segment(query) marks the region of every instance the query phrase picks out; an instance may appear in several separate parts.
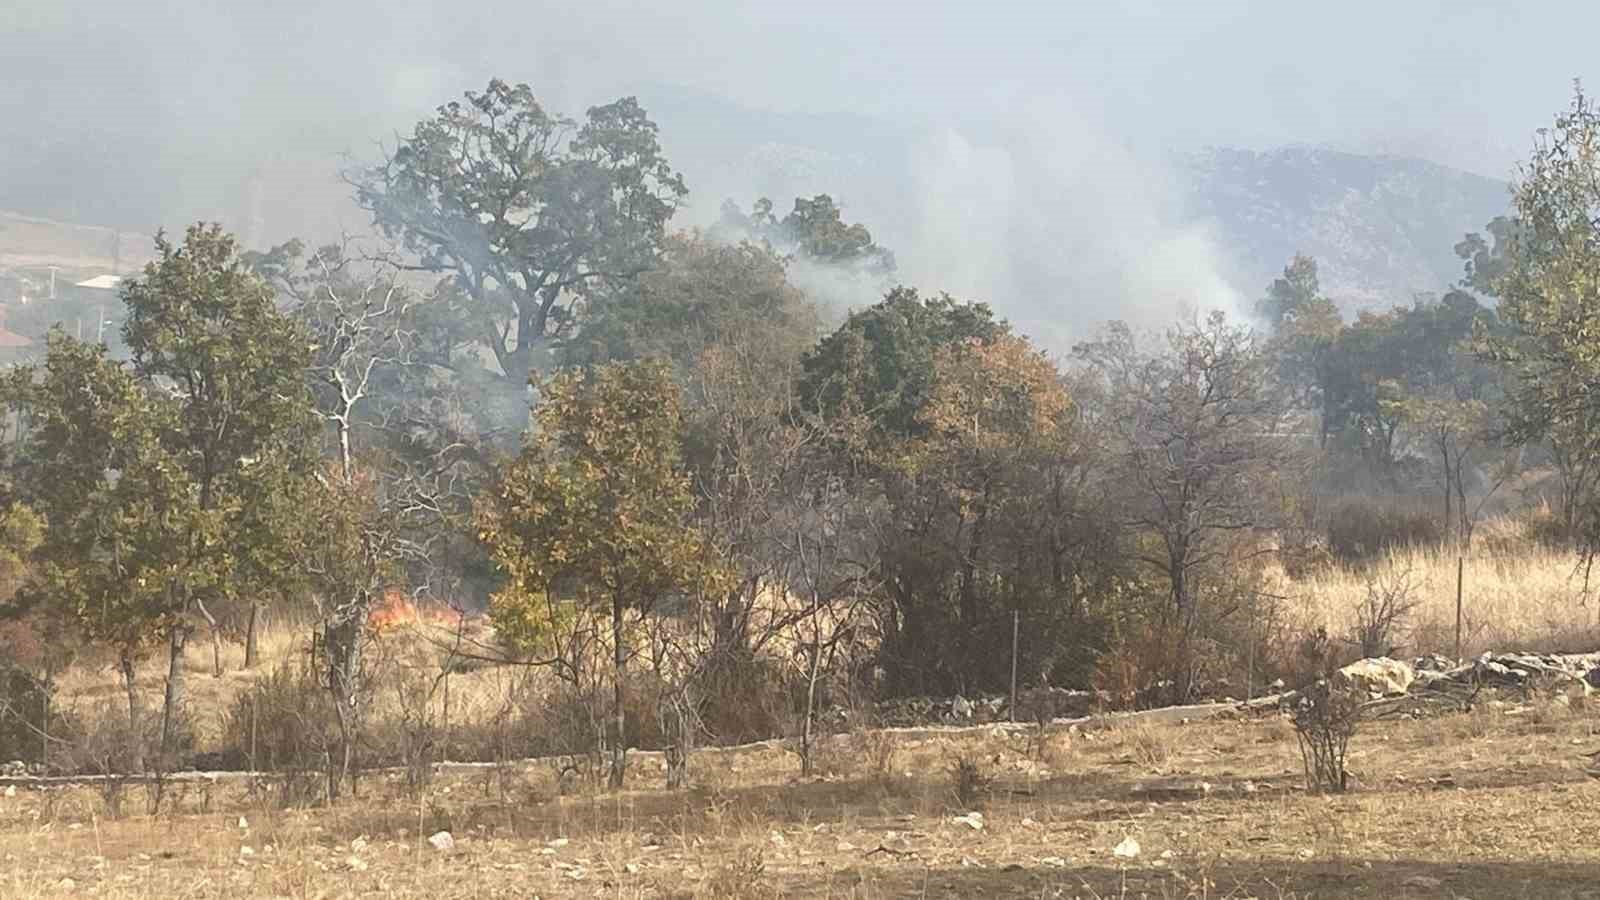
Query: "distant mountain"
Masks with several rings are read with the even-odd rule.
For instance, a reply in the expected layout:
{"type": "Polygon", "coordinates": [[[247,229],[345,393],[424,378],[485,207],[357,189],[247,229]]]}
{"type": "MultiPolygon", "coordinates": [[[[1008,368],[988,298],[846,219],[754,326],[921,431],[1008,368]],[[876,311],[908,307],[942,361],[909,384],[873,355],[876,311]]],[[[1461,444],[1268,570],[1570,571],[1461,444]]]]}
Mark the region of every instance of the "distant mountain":
{"type": "Polygon", "coordinates": [[[1507,183],[1415,159],[1358,155],[1309,147],[1290,147],[1263,152],[1216,147],[1180,158],[1180,182],[1186,186],[1186,214],[1209,221],[1220,246],[1225,247],[1254,298],[1297,252],[1316,257],[1324,291],[1347,311],[1406,302],[1417,292],[1441,292],[1460,280],[1463,267],[1452,246],[1468,231],[1481,231],[1486,222],[1510,208],[1507,183]]]}

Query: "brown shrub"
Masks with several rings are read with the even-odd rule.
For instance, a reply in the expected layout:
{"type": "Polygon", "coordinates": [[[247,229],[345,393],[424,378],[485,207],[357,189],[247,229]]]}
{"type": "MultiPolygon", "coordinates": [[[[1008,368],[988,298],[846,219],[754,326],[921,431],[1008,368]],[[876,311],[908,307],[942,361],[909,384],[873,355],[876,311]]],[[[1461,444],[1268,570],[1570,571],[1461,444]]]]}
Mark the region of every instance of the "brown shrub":
{"type": "Polygon", "coordinates": [[[1367,562],[1395,549],[1437,545],[1443,537],[1437,515],[1414,506],[1365,498],[1351,498],[1337,505],[1330,514],[1328,525],[1328,550],[1337,559],[1346,563],[1367,562]]]}

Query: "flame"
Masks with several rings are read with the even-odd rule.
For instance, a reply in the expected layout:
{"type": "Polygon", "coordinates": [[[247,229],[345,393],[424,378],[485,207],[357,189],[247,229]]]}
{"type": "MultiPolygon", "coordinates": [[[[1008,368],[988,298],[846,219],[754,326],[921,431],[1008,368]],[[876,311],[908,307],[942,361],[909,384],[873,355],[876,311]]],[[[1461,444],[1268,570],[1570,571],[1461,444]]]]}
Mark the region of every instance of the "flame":
{"type": "Polygon", "coordinates": [[[428,603],[420,605],[414,603],[400,589],[390,588],[384,592],[382,599],[376,604],[368,618],[368,628],[375,632],[383,632],[397,628],[423,624],[452,627],[458,622],[459,615],[455,610],[441,605],[428,603]]]}

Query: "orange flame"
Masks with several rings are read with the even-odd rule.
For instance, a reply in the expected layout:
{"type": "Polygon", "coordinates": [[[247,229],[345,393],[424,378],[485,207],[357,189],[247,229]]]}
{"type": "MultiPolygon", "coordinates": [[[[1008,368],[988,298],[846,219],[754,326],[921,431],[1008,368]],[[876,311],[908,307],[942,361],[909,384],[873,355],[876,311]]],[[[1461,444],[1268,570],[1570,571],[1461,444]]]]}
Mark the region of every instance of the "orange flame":
{"type": "Polygon", "coordinates": [[[450,627],[456,624],[459,616],[454,609],[434,604],[415,605],[401,590],[392,588],[385,591],[381,600],[377,603],[369,616],[368,627],[375,632],[382,632],[405,626],[425,624],[450,627]]]}

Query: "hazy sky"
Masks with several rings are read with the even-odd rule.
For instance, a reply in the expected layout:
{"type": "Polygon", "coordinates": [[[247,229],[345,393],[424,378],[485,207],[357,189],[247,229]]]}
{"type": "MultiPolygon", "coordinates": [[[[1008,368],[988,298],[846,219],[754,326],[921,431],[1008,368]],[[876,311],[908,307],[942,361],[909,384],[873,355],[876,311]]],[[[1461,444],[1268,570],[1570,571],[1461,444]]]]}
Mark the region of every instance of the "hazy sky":
{"type": "MultiPolygon", "coordinates": [[[[913,181],[962,182],[992,207],[976,214],[1013,223],[1030,187],[1019,196],[1013,157],[979,177],[972,168],[994,133],[1025,134],[1032,168],[1061,169],[1069,186],[1098,185],[1102,205],[1127,189],[1143,195],[1137,217],[1159,232],[1164,204],[1140,166],[1165,151],[1215,143],[1260,148],[1294,142],[1414,156],[1506,178],[1537,128],[1566,103],[1573,77],[1600,75],[1592,37],[1600,31],[1600,3],[1394,0],[1310,4],[1247,0],[986,3],[818,0],[784,3],[485,0],[126,2],[119,0],[0,0],[0,123],[33,144],[32,157],[0,140],[0,199],[26,186],[6,179],[103,184],[103,208],[126,225],[207,217],[239,218],[241,206],[268,210],[270,236],[361,225],[317,198],[340,194],[332,174],[339,158],[372,159],[377,142],[492,75],[532,83],[549,107],[573,113],[622,93],[681,86],[764,111],[861,114],[943,135],[939,157],[878,162],[905,168],[913,181]],[[1086,178],[1056,157],[1121,170],[1113,179],[1086,178]],[[271,171],[272,197],[249,196],[250,178],[271,171]],[[996,193],[1007,193],[1009,208],[991,206],[996,193]]],[[[1005,265],[984,268],[956,275],[993,294],[1010,284],[1005,265]]],[[[956,194],[929,202],[930,211],[956,216],[972,204],[956,194]]],[[[1193,235],[1167,235],[1182,259],[1206,252],[1193,235]]],[[[674,159],[695,188],[695,159],[674,159]]],[[[92,221],[95,205],[78,202],[69,212],[92,221]]]]}

